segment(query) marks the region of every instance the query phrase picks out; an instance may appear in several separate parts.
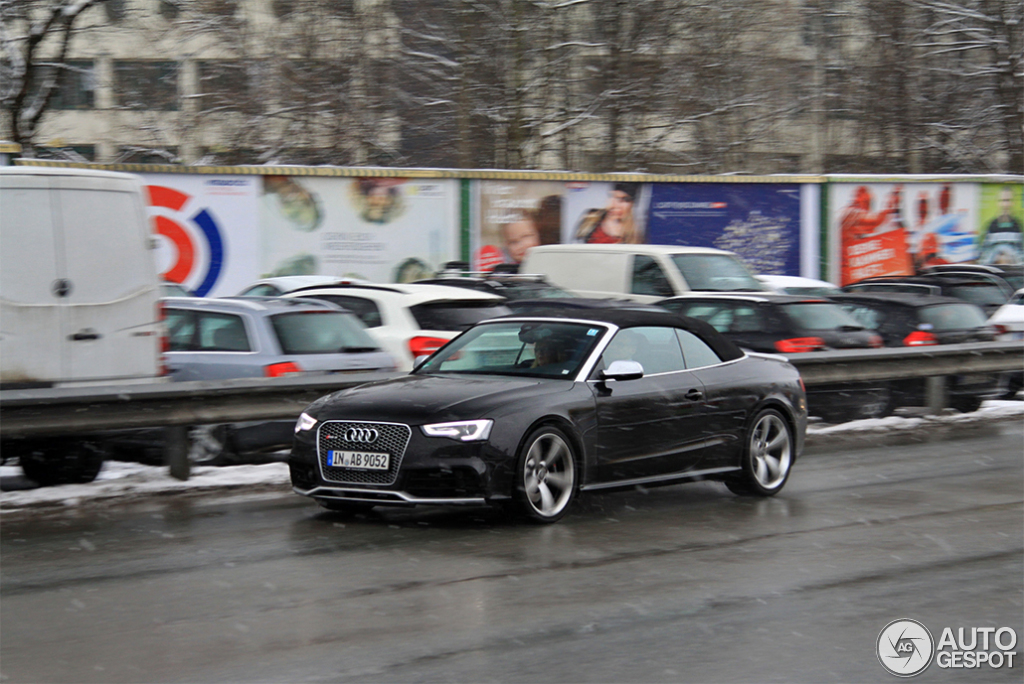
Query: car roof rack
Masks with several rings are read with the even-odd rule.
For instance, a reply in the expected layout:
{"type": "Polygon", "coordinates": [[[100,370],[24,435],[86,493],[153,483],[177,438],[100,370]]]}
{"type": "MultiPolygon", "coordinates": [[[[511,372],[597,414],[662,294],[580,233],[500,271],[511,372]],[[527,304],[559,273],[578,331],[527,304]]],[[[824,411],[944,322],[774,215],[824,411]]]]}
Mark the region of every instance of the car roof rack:
{"type": "Polygon", "coordinates": [[[546,282],[546,277],[542,274],[529,274],[519,273],[519,264],[499,264],[489,271],[472,271],[467,261],[449,261],[429,280],[448,278],[474,278],[484,280],[518,280],[536,282],[546,282]]]}

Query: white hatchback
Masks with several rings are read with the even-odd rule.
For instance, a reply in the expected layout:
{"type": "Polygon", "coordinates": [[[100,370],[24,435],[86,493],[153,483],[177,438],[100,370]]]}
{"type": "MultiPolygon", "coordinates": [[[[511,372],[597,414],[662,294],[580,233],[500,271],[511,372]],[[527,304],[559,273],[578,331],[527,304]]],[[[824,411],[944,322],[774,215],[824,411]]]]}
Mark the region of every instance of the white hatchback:
{"type": "MultiPolygon", "coordinates": [[[[1006,304],[1002,305],[988,320],[988,324],[995,328],[997,341],[1019,341],[1024,340],[1024,289],[1018,289],[1011,297],[1006,304]]],[[[1024,387],[1024,373],[1016,371],[1004,374],[1001,378],[1001,398],[1014,398],[1024,387]]]]}
{"type": "Polygon", "coordinates": [[[328,301],[346,308],[358,316],[378,343],[398,360],[399,370],[406,371],[411,370],[417,357],[431,354],[464,330],[481,321],[511,313],[501,296],[455,287],[430,284],[353,284],[306,287],[281,295],[286,298],[310,298],[328,301]]]}

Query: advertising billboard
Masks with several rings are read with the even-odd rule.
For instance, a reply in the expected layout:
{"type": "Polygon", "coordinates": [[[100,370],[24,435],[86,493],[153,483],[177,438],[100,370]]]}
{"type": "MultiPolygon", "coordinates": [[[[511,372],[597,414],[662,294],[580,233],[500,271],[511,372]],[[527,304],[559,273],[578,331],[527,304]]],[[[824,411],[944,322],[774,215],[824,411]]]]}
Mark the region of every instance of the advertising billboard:
{"type": "Polygon", "coordinates": [[[832,259],[841,286],[870,277],[911,275],[928,265],[976,262],[980,255],[978,224],[978,185],[973,183],[952,182],[890,183],[836,183],[829,187],[829,222],[837,252],[832,259]]]}
{"type": "Polygon", "coordinates": [[[258,201],[262,180],[257,176],[225,175],[143,174],[142,178],[148,190],[150,202],[149,211],[157,237],[157,268],[167,280],[180,283],[200,296],[224,296],[236,294],[257,277],[260,270],[261,246],[257,228],[259,224],[258,201]]]}
{"type": "Polygon", "coordinates": [[[266,175],[264,179],[260,207],[261,247],[261,277],[320,274],[357,278],[377,282],[407,282],[432,275],[445,262],[456,258],[458,253],[458,181],[438,179],[302,177],[266,175]]]}
{"type": "Polygon", "coordinates": [[[800,184],[752,183],[660,183],[651,185],[647,237],[648,243],[709,247],[736,252],[756,274],[801,275],[801,188],[800,184]]]}

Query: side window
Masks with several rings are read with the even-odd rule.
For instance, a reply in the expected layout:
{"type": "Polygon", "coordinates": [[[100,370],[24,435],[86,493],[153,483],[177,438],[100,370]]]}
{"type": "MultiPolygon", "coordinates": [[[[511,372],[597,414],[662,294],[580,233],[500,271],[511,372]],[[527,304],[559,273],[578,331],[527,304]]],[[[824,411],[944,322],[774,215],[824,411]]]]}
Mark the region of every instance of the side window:
{"type": "Polygon", "coordinates": [[[732,320],[728,331],[732,333],[745,333],[762,331],[765,327],[761,319],[760,313],[753,305],[745,304],[737,304],[732,306],[732,320]]]}
{"type": "Polygon", "coordinates": [[[721,359],[709,345],[696,335],[688,331],[677,329],[675,331],[685,359],[685,367],[690,369],[703,367],[722,363],[721,359]]]}
{"type": "Polygon", "coordinates": [[[684,302],[682,307],[677,311],[682,315],[699,319],[705,321],[721,333],[729,332],[734,317],[732,308],[721,303],[684,302]]]}
{"type": "Polygon", "coordinates": [[[165,313],[165,320],[168,333],[168,350],[172,352],[181,351],[189,351],[194,349],[193,341],[196,328],[196,318],[193,312],[183,310],[167,309],[165,313]]]}
{"type": "Polygon", "coordinates": [[[878,330],[882,322],[883,318],[879,311],[866,306],[850,305],[845,305],[841,307],[860,323],[870,330],[878,330]]]}
{"type": "Polygon", "coordinates": [[[603,368],[607,368],[614,360],[631,360],[640,362],[646,375],[683,370],[685,366],[682,354],[674,334],[674,328],[652,326],[623,329],[618,332],[609,344],[602,356],[603,368]]]}
{"type": "Polygon", "coordinates": [[[659,264],[651,256],[641,255],[635,255],[633,262],[633,273],[631,289],[632,294],[650,295],[668,297],[674,294],[672,287],[659,264]]]}
{"type": "Polygon", "coordinates": [[[376,302],[365,298],[343,295],[314,295],[313,298],[331,302],[349,310],[357,316],[367,328],[380,327],[383,323],[380,310],[376,302]]]}
{"type": "Polygon", "coordinates": [[[266,284],[262,284],[253,287],[243,292],[241,296],[261,297],[262,296],[276,296],[280,293],[276,287],[266,284]]]}
{"type": "Polygon", "coordinates": [[[243,352],[251,351],[251,346],[245,328],[244,322],[241,317],[227,314],[206,313],[200,315],[198,319],[199,337],[199,349],[205,351],[220,351],[243,352]]]}

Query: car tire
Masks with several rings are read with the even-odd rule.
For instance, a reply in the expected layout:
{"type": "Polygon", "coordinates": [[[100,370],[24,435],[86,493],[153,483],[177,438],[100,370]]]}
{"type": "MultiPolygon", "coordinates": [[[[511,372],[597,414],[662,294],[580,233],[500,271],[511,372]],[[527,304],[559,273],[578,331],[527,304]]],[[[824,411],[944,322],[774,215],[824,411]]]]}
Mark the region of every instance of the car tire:
{"type": "Polygon", "coordinates": [[[42,445],[20,456],[19,462],[26,477],[41,486],[51,486],[69,484],[80,484],[93,482],[101,470],[105,459],[105,453],[95,445],[89,442],[65,443],[61,442],[42,445]]]}
{"type": "Polygon", "coordinates": [[[727,487],[736,494],[747,496],[773,496],[781,490],[787,481],[794,458],[795,442],[792,429],[783,415],[775,409],[764,409],[756,414],[747,431],[746,442],[742,459],[742,473],[726,480],[727,487]]]}
{"type": "Polygon", "coordinates": [[[976,396],[961,396],[950,399],[950,406],[958,411],[962,413],[971,413],[976,411],[982,406],[983,398],[976,396]]]}
{"type": "Polygon", "coordinates": [[[189,462],[198,465],[222,465],[232,460],[232,451],[230,447],[229,425],[202,425],[189,428],[188,435],[189,462]]]}
{"type": "Polygon", "coordinates": [[[562,518],[568,511],[576,495],[579,483],[577,458],[571,441],[564,432],[553,426],[541,426],[530,433],[524,443],[517,460],[513,497],[520,517],[534,523],[552,523],[562,518]]]}
{"type": "Polygon", "coordinates": [[[1006,389],[999,397],[1000,399],[1009,400],[1014,399],[1019,392],[1024,388],[1024,382],[1019,374],[1015,374],[1008,377],[1006,389]]]}

